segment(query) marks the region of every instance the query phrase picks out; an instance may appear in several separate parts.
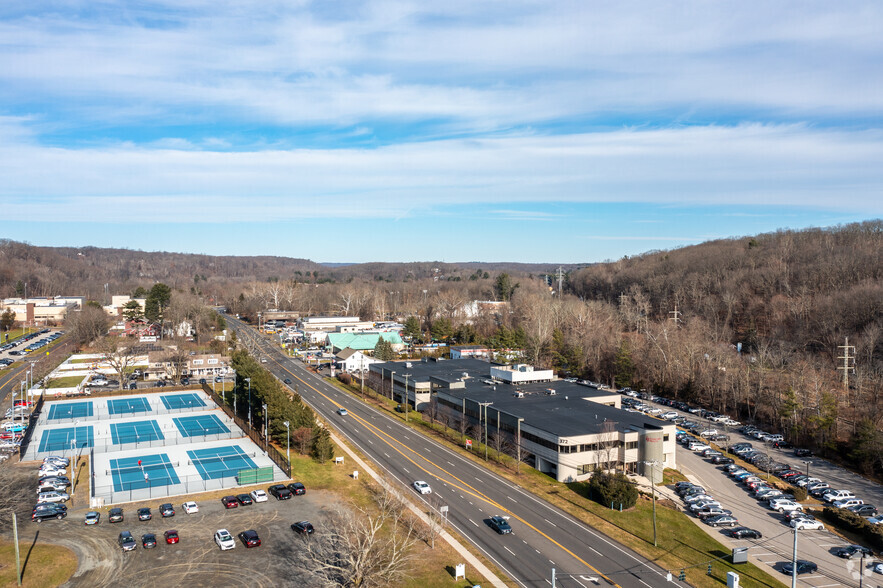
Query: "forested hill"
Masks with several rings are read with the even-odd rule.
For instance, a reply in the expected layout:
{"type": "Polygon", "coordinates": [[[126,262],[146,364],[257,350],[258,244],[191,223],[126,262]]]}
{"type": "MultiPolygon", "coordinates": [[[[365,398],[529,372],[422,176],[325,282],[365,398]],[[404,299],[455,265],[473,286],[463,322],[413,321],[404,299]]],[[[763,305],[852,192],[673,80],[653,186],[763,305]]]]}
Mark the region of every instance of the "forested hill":
{"type": "Polygon", "coordinates": [[[679,318],[702,317],[721,340],[754,345],[760,340],[773,340],[784,346],[834,355],[846,336],[860,335],[875,344],[864,348],[869,357],[879,357],[883,351],[883,221],[877,220],[832,228],[774,232],[757,236],[712,241],[672,251],[653,252],[575,271],[569,277],[571,292],[584,299],[601,299],[617,304],[621,302],[635,307],[633,314],[656,321],[674,319],[676,309],[679,318]]]}

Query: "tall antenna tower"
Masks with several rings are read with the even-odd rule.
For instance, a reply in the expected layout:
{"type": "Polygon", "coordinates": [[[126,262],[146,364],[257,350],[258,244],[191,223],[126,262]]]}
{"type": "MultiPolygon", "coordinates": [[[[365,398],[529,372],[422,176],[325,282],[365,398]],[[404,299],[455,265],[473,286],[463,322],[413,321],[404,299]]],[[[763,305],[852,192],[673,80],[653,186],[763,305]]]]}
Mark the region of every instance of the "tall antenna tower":
{"type": "Polygon", "coordinates": [[[558,283],[558,292],[560,298],[563,291],[563,284],[564,274],[563,269],[560,265],[557,271],[558,283]]]}
{"type": "Polygon", "coordinates": [[[844,345],[837,348],[841,350],[842,355],[837,358],[843,360],[843,364],[836,369],[843,371],[843,382],[844,390],[848,390],[849,373],[854,373],[855,367],[855,347],[848,344],[848,337],[846,337],[844,345]]]}
{"type": "Polygon", "coordinates": [[[669,320],[673,321],[675,323],[676,327],[680,321],[680,317],[681,313],[679,312],[677,304],[676,303],[674,310],[669,312],[671,316],[669,320]]]}

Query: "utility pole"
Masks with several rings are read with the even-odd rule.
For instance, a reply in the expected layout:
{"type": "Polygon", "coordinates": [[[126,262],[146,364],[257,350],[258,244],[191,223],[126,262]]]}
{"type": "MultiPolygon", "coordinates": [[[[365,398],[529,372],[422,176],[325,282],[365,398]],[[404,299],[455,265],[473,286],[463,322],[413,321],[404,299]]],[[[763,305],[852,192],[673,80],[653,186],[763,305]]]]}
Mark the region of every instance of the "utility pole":
{"type": "Polygon", "coordinates": [[[20,551],[18,537],[17,522],[17,518],[15,512],[12,515],[14,542],[15,546],[16,568],[16,573],[17,585],[21,587],[21,574],[20,555],[20,551]]]}
{"type": "Polygon", "coordinates": [[[842,350],[842,355],[838,356],[838,359],[843,359],[843,365],[837,368],[843,371],[843,384],[844,390],[848,390],[849,372],[854,372],[855,364],[855,358],[854,356],[855,350],[854,346],[849,345],[848,340],[846,336],[844,346],[838,346],[838,349],[842,350]]]}
{"type": "Polygon", "coordinates": [[[791,588],[797,588],[797,544],[798,530],[796,527],[793,532],[794,535],[793,544],[792,561],[791,588]]]}
{"type": "MultiPolygon", "coordinates": [[[[409,373],[404,374],[405,380],[405,388],[404,403],[405,417],[405,421],[408,422],[409,395],[408,388],[408,383],[410,375],[409,373]]],[[[416,391],[415,393],[415,408],[416,406],[416,391]]]]}
{"type": "Polygon", "coordinates": [[[675,323],[676,327],[680,320],[680,315],[681,313],[679,312],[677,304],[676,304],[673,311],[670,311],[669,314],[672,315],[669,320],[673,321],[675,323]]]}
{"type": "Polygon", "coordinates": [[[559,266],[557,270],[558,286],[558,293],[559,299],[562,295],[563,289],[563,282],[564,276],[563,267],[559,266]]]}

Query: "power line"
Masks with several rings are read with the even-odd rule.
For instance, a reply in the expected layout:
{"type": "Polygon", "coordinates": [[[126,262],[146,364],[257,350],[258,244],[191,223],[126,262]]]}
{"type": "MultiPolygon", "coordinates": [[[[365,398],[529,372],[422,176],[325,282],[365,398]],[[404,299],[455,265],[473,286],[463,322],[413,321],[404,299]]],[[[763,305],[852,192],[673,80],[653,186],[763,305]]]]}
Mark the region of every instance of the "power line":
{"type": "Polygon", "coordinates": [[[843,385],[845,390],[848,390],[849,374],[854,373],[855,367],[855,346],[849,345],[848,340],[846,336],[844,345],[838,347],[841,351],[842,355],[837,358],[843,360],[843,364],[836,369],[843,371],[843,385]]]}

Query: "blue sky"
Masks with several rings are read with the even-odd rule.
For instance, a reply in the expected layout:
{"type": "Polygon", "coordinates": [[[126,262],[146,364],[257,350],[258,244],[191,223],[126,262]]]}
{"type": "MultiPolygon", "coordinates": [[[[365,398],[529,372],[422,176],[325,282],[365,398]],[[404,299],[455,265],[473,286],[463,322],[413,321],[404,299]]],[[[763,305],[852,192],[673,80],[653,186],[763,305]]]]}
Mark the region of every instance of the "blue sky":
{"type": "Polygon", "coordinates": [[[879,2],[752,2],[384,1],[52,1],[0,4],[0,209],[6,222],[0,236],[41,245],[87,245],[216,254],[280,255],[332,262],[439,260],[451,261],[588,262],[782,228],[827,226],[883,216],[883,7],[879,2]]]}

